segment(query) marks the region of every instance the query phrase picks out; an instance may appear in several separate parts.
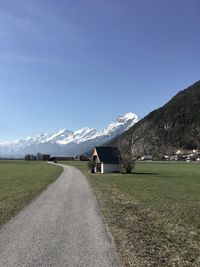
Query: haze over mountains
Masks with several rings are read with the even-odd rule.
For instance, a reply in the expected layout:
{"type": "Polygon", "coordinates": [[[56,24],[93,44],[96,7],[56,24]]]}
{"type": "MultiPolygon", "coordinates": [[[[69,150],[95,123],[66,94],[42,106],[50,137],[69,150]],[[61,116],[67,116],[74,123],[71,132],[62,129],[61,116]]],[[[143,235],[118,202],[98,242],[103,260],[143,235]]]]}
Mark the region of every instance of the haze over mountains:
{"type": "Polygon", "coordinates": [[[165,155],[170,155],[175,154],[177,150],[184,151],[184,150],[189,151],[195,149],[200,150],[200,80],[186,89],[181,91],[175,96],[164,106],[152,112],[141,120],[120,136],[111,141],[109,145],[118,146],[121,151],[124,152],[131,149],[132,153],[136,158],[146,154],[149,154],[159,158],[165,155]]]}
{"type": "Polygon", "coordinates": [[[12,142],[0,142],[0,157],[9,156],[23,156],[26,154],[36,154],[37,152],[44,153],[48,153],[52,155],[56,155],[75,156],[81,154],[90,150],[95,146],[101,145],[111,140],[117,136],[121,134],[135,124],[139,120],[137,115],[133,113],[128,113],[123,116],[119,116],[116,121],[110,124],[105,128],[103,130],[99,131],[93,128],[83,128],[74,132],[66,129],[59,130],[58,132],[52,134],[44,133],[39,135],[35,137],[29,137],[24,140],[20,140],[12,142]]]}

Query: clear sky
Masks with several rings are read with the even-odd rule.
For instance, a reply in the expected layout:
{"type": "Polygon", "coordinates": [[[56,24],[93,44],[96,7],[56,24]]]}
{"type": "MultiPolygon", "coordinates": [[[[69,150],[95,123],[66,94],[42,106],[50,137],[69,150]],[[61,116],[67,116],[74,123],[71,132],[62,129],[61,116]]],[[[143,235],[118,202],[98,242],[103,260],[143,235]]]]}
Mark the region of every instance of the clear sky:
{"type": "Polygon", "coordinates": [[[134,112],[142,118],[154,109],[160,107],[173,97],[178,91],[187,87],[200,79],[200,0],[195,0],[60,0],[0,0],[0,141],[8,141],[35,135],[42,132],[53,132],[64,127],[73,130],[88,126],[100,129],[114,120],[118,115],[122,115],[128,112],[134,112]]]}

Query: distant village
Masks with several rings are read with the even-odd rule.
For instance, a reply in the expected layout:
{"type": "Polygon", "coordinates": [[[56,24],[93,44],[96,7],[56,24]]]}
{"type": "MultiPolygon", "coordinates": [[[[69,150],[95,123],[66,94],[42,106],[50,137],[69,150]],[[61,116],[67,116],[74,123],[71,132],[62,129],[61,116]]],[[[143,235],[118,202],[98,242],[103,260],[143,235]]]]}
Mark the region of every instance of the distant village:
{"type": "MultiPolygon", "coordinates": [[[[169,155],[163,155],[163,157],[159,160],[168,161],[176,161],[195,162],[200,162],[200,152],[197,148],[196,150],[190,150],[192,151],[184,150],[177,150],[175,154],[169,155]]],[[[46,154],[38,153],[36,155],[32,154],[29,154],[25,155],[25,160],[33,160],[52,161],[56,160],[59,161],[69,161],[74,160],[87,161],[91,160],[89,159],[91,158],[84,154],[82,155],[77,155],[76,157],[64,156],[51,156],[50,154],[46,154]]],[[[135,160],[144,161],[154,161],[159,159],[155,157],[154,156],[149,154],[145,154],[140,157],[135,158],[135,160]]]]}
{"type": "Polygon", "coordinates": [[[26,160],[30,160],[35,161],[33,160],[50,161],[66,161],[79,160],[83,161],[82,160],[86,161],[90,159],[85,155],[79,155],[75,157],[65,156],[51,156],[50,154],[46,154],[38,153],[36,155],[32,154],[26,154],[24,159],[26,160]]]}
{"type": "MultiPolygon", "coordinates": [[[[190,151],[186,150],[177,150],[175,154],[169,155],[163,155],[163,158],[162,156],[161,160],[168,161],[177,161],[194,162],[200,162],[200,151],[197,149],[195,149],[190,151]]],[[[144,155],[142,156],[137,158],[137,160],[144,161],[148,161],[157,160],[157,158],[154,158],[153,155],[144,155]]]]}

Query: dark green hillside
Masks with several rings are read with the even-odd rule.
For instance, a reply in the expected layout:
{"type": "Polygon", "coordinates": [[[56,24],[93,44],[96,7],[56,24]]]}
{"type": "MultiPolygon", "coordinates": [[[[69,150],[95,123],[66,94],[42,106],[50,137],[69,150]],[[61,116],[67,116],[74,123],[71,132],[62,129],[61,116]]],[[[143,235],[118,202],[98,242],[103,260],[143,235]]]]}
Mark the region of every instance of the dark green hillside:
{"type": "Polygon", "coordinates": [[[127,147],[131,147],[132,151],[136,157],[145,154],[151,154],[155,156],[161,156],[164,154],[172,154],[178,149],[190,150],[193,149],[200,148],[200,80],[194,84],[186,89],[181,91],[164,106],[152,112],[126,132],[112,142],[112,145],[118,145],[121,150],[127,149],[127,147]]]}

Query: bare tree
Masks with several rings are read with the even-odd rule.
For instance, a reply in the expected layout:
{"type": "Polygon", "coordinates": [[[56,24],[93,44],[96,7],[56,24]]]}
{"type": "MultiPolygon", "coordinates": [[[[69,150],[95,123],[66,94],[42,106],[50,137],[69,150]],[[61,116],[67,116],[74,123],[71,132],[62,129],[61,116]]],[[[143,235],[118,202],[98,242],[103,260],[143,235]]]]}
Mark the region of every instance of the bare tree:
{"type": "Polygon", "coordinates": [[[123,173],[124,171],[129,174],[132,173],[133,168],[134,170],[135,164],[135,159],[134,159],[132,154],[131,147],[128,143],[127,145],[123,147],[123,149],[121,153],[121,168],[123,173]]]}
{"type": "Polygon", "coordinates": [[[88,167],[91,173],[95,173],[95,168],[96,168],[98,163],[98,159],[96,155],[94,156],[93,157],[88,163],[88,167]]]}

